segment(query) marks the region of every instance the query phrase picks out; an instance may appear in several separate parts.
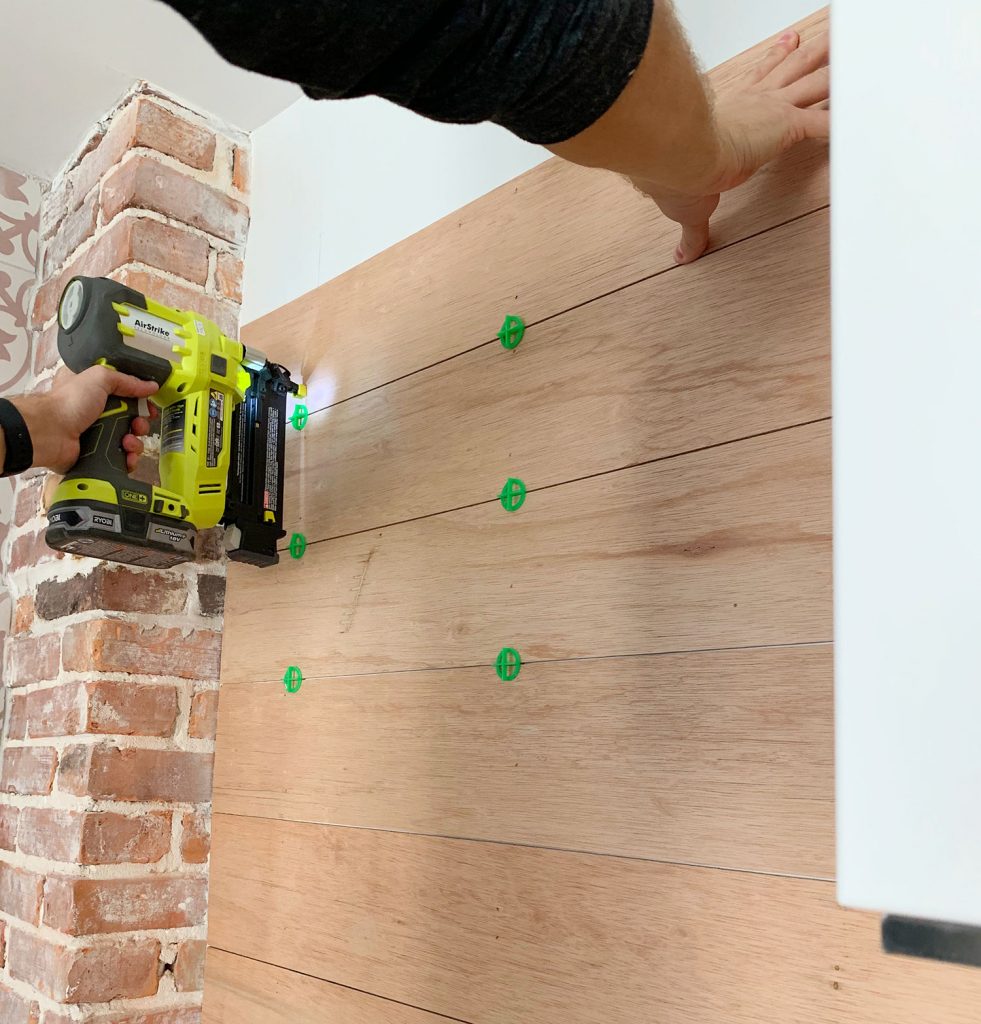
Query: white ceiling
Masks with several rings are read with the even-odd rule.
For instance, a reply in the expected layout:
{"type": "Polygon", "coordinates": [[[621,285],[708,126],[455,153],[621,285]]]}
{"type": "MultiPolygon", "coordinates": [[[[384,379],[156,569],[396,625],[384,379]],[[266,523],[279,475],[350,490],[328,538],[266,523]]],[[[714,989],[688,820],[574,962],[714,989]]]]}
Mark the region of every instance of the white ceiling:
{"type": "Polygon", "coordinates": [[[146,79],[193,107],[208,111],[234,127],[250,132],[291,104],[301,94],[295,86],[242,71],[222,60],[192,27],[166,5],[153,0],[0,0],[0,165],[50,180],[87,136],[91,128],[137,79],[146,79]]]}

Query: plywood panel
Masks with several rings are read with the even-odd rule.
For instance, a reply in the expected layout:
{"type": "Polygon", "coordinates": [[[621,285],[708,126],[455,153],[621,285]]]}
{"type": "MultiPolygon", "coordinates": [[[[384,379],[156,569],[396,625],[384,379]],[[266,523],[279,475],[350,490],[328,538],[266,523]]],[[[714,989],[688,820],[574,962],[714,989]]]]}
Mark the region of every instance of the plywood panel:
{"type": "Polygon", "coordinates": [[[446,1018],[276,967],[211,948],[207,956],[203,1024],[445,1024],[446,1018]]]}
{"type": "Polygon", "coordinates": [[[487,500],[511,474],[540,487],[829,415],[828,215],[821,211],[705,259],[691,268],[681,268],[531,328],[519,348],[509,353],[496,342],[314,415],[303,433],[290,432],[287,460],[290,529],[304,532],[308,540],[340,535],[487,500]]]}
{"type": "Polygon", "coordinates": [[[217,815],[210,915],[211,942],[221,948],[293,966],[303,972],[479,1024],[634,1024],[651,1021],[670,1024],[974,1024],[981,1001],[981,971],[884,957],[879,951],[877,917],[839,910],[831,883],[364,830],[217,815]]]}
{"type": "Polygon", "coordinates": [[[267,685],[228,685],[221,693],[221,731],[215,777],[215,811],[495,840],[828,878],[834,874],[831,645],[530,664],[513,684],[502,684],[487,668],[345,677],[310,683],[297,698],[272,693],[267,685]]]}
{"type": "Polygon", "coordinates": [[[240,564],[230,570],[222,669],[224,682],[280,680],[287,664],[297,664],[308,677],[395,670],[491,664],[502,646],[515,645],[529,661],[830,640],[830,443],[828,423],[819,423],[532,493],[518,513],[506,513],[497,502],[311,546],[303,559],[260,572],[240,564]]]}
{"type": "MultiPolygon", "coordinates": [[[[310,384],[310,409],[320,408],[462,352],[493,338],[505,313],[520,313],[530,324],[672,266],[679,229],[619,176],[551,160],[407,240],[246,327],[242,339],[286,364],[310,384]]],[[[718,248],[827,205],[828,197],[827,146],[813,141],[797,147],[725,198],[714,222],[713,245],[718,248]]],[[[723,82],[754,65],[769,43],[765,43],[724,64],[712,74],[723,82]]],[[[825,10],[800,23],[805,38],[827,28],[825,10]]]]}

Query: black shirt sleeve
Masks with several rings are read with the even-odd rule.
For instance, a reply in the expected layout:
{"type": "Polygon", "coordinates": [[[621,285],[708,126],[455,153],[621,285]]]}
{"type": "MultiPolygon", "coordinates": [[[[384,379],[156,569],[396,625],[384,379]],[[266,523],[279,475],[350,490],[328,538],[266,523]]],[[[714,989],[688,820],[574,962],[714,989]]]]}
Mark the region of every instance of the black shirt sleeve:
{"type": "Polygon", "coordinates": [[[592,124],[615,102],[639,64],[648,39],[654,0],[279,0],[163,0],[193,23],[223,57],[243,68],[297,83],[315,99],[379,95],[435,120],[462,123],[492,120],[531,142],[549,144],[567,140],[592,124]]]}

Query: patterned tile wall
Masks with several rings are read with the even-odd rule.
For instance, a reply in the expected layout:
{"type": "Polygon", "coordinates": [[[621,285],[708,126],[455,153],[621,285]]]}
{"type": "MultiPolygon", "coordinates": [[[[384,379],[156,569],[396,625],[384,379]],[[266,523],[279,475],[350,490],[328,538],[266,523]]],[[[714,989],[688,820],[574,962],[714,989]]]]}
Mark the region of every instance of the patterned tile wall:
{"type": "MultiPolygon", "coordinates": [[[[30,297],[35,281],[39,239],[39,213],[42,190],[40,183],[10,170],[0,167],[0,395],[17,394],[30,384],[31,349],[27,323],[30,297]]],[[[0,479],[0,548],[6,538],[13,511],[13,485],[11,479],[0,479]]],[[[0,647],[9,627],[11,610],[5,584],[0,579],[0,647]]]]}

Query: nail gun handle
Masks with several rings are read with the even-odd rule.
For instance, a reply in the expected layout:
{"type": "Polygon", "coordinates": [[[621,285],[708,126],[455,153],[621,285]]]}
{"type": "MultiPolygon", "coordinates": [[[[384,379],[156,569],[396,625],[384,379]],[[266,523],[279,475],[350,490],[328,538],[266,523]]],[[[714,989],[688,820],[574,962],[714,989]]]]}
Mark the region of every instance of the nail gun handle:
{"type": "Polygon", "coordinates": [[[103,481],[111,485],[118,493],[121,487],[133,486],[127,468],[126,452],[122,448],[123,437],[130,432],[131,420],[139,414],[139,399],[110,396],[104,411],[97,421],[83,433],[80,439],[80,455],[78,461],[66,475],[64,480],[75,481],[80,490],[92,489],[94,499],[98,488],[86,485],[96,481],[103,481]]]}

